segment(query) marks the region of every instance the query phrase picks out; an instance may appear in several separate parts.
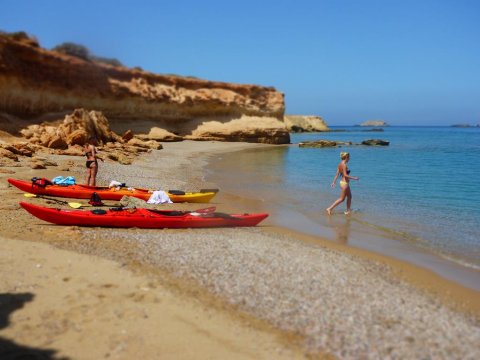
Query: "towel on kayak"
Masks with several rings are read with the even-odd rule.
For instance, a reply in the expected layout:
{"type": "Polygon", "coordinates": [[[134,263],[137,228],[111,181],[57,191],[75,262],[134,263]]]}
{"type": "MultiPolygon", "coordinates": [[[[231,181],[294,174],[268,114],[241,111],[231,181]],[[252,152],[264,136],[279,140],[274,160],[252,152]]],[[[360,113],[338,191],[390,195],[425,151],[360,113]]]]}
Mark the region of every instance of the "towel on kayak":
{"type": "Polygon", "coordinates": [[[150,197],[147,202],[149,204],[156,204],[173,203],[170,199],[166,192],[161,190],[159,191],[154,191],[150,197]]]}
{"type": "MultiPolygon", "coordinates": [[[[115,180],[112,180],[109,185],[109,188],[114,189],[116,191],[120,190],[121,188],[126,187],[126,183],[122,183],[115,180]]],[[[128,189],[131,190],[131,188],[128,189]]]]}
{"type": "Polygon", "coordinates": [[[58,185],[64,186],[73,185],[76,183],[75,178],[72,176],[64,177],[62,176],[58,176],[53,179],[52,180],[53,184],[58,185]]]}
{"type": "Polygon", "coordinates": [[[123,184],[122,183],[115,180],[112,180],[109,185],[110,188],[115,187],[119,187],[123,184]]]}

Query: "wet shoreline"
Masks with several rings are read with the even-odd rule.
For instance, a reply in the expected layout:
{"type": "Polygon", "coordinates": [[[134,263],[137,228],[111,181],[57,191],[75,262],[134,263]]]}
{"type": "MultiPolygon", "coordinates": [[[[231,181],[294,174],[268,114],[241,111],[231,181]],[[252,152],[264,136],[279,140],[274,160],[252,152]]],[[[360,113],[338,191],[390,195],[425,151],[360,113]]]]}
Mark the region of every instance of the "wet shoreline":
{"type": "MultiPolygon", "coordinates": [[[[243,153],[235,152],[219,156],[210,170],[208,178],[221,184],[224,189],[241,197],[248,198],[255,206],[257,211],[266,211],[272,213],[270,220],[271,224],[309,235],[322,237],[341,244],[373,252],[407,262],[431,270],[445,278],[478,291],[480,290],[480,273],[477,269],[465,266],[457,260],[453,261],[441,253],[434,252],[428,248],[422,247],[419,239],[413,240],[391,229],[379,227],[364,220],[361,213],[354,213],[350,216],[345,216],[340,211],[332,216],[326,216],[325,211],[312,211],[308,213],[301,209],[301,204],[295,204],[294,190],[273,186],[267,189],[262,178],[262,184],[255,183],[255,167],[260,165],[252,165],[239,170],[238,165],[242,163],[241,159],[251,155],[251,150],[244,150],[243,153]],[[224,182],[225,174],[233,169],[236,177],[243,170],[248,181],[238,186],[232,181],[224,182]]],[[[330,200],[325,199],[325,205],[330,200]]]]}

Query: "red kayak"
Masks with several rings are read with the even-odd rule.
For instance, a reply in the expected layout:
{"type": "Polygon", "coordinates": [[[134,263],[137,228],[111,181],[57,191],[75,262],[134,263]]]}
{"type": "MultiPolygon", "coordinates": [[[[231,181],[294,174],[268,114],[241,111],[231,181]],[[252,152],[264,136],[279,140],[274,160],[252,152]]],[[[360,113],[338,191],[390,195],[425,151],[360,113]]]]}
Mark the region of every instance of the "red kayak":
{"type": "MultiPolygon", "coordinates": [[[[89,199],[94,191],[98,194],[102,200],[120,200],[124,196],[132,196],[147,201],[152,194],[152,190],[145,189],[129,188],[122,187],[121,189],[97,186],[91,186],[79,184],[65,186],[44,184],[42,185],[37,184],[32,181],[26,181],[9,178],[7,182],[23,191],[38,195],[45,195],[69,198],[85,199],[89,199]]],[[[203,203],[207,203],[215,196],[216,192],[208,189],[207,190],[198,192],[187,192],[171,190],[166,192],[173,203],[178,203],[182,202],[203,203]]]]}
{"type": "Polygon", "coordinates": [[[265,213],[261,214],[229,214],[199,210],[194,212],[169,210],[133,209],[114,209],[104,210],[98,209],[90,211],[86,210],[72,210],[44,207],[24,202],[20,202],[20,205],[32,215],[42,220],[59,225],[101,227],[115,227],[128,228],[132,227],[143,228],[197,228],[220,227],[238,227],[255,226],[269,216],[265,213]]]}

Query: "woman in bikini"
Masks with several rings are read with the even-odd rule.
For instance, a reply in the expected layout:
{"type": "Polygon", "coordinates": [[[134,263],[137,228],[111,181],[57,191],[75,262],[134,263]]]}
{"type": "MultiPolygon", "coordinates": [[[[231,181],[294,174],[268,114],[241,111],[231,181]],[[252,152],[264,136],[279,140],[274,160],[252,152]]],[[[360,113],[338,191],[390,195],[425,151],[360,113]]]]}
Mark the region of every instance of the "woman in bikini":
{"type": "Polygon", "coordinates": [[[351,202],[352,196],[349,184],[350,179],[355,180],[359,180],[359,177],[354,177],[349,175],[350,171],[347,166],[347,164],[350,158],[350,154],[347,152],[341,152],[340,157],[342,161],[338,165],[336,174],[331,185],[332,188],[334,188],[338,177],[341,177],[340,184],[341,192],[340,196],[331,206],[326,209],[327,215],[331,215],[333,209],[341,203],[347,198],[347,208],[345,212],[346,215],[350,214],[351,210],[351,202]]]}
{"type": "Polygon", "coordinates": [[[92,186],[96,186],[96,176],[98,172],[98,159],[103,160],[103,159],[97,156],[97,150],[95,145],[98,145],[97,141],[95,137],[91,137],[84,145],[84,152],[87,159],[86,163],[87,173],[86,184],[92,186]]]}

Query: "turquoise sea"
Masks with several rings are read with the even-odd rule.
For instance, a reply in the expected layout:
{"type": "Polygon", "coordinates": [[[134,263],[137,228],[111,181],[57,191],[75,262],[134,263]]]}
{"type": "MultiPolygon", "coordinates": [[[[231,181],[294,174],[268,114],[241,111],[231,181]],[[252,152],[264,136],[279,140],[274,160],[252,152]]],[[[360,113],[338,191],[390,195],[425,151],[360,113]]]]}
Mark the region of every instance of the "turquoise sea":
{"type": "Polygon", "coordinates": [[[453,280],[468,277],[463,283],[480,289],[480,190],[478,183],[480,172],[480,128],[428,127],[385,127],[383,132],[364,131],[371,129],[360,127],[332,127],[333,132],[291,134],[291,145],[244,151],[220,156],[212,162],[211,178],[222,185],[222,190],[256,200],[271,214],[270,222],[297,230],[326,237],[332,240],[390,255],[447,273],[453,280]],[[330,185],[335,173],[340,151],[349,151],[351,155],[349,166],[352,176],[360,176],[360,181],[351,181],[354,213],[350,216],[343,215],[345,204],[340,205],[332,217],[325,216],[324,209],[339,196],[339,188],[331,189],[330,185]],[[298,147],[299,142],[321,139],[351,141],[355,144],[367,139],[383,139],[391,142],[387,147],[373,147],[357,145],[319,149],[298,147]],[[468,275],[463,274],[464,269],[471,271],[468,275]]]}

